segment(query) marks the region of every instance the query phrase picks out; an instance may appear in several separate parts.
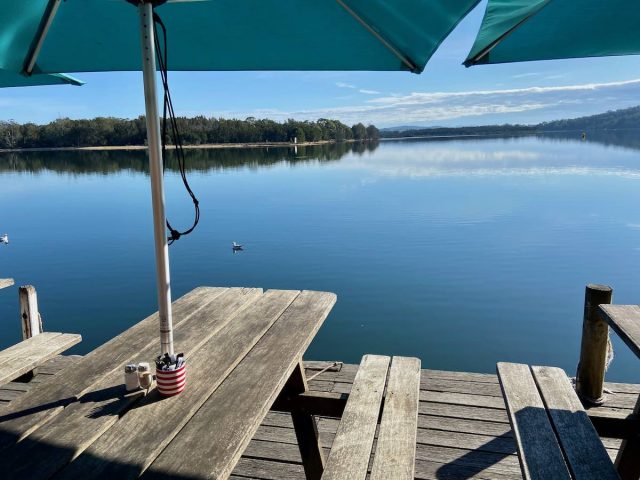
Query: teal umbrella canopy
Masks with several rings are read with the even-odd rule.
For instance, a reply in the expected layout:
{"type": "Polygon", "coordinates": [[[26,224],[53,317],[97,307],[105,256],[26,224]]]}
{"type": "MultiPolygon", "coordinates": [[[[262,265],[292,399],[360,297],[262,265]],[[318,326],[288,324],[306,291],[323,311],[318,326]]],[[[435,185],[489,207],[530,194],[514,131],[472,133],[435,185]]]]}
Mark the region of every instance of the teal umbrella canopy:
{"type": "Polygon", "coordinates": [[[4,70],[0,70],[0,88],[13,87],[39,86],[50,85],[66,84],[79,86],[85,84],[82,81],[67,75],[62,74],[36,75],[27,76],[22,74],[4,70]]]}
{"type": "Polygon", "coordinates": [[[464,65],[488,64],[558,59],[640,54],[640,35],[638,29],[640,22],[640,8],[636,2],[625,0],[582,0],[578,2],[563,0],[489,0],[479,33],[464,65]]]}
{"type": "MultiPolygon", "coordinates": [[[[405,70],[419,73],[440,44],[463,17],[477,4],[477,0],[221,0],[156,1],[156,11],[166,24],[169,44],[169,69],[190,71],[257,70],[360,70],[382,71],[405,70]]],[[[39,73],[141,70],[139,22],[136,8],[126,0],[0,0],[0,68],[16,71],[25,70],[30,54],[36,53],[32,71],[39,73]],[[54,14],[47,29],[47,16],[53,10],[54,14]],[[44,37],[39,48],[38,37],[44,37]]]]}
{"type": "Polygon", "coordinates": [[[178,136],[168,88],[167,71],[320,70],[410,71],[419,74],[440,44],[466,14],[477,4],[477,0],[26,0],[0,0],[0,69],[27,75],[63,72],[135,71],[142,70],[143,76],[151,186],[161,350],[161,354],[174,354],[167,228],[171,231],[171,242],[194,230],[199,218],[198,202],[183,176],[185,186],[194,201],[195,217],[192,227],[182,233],[172,229],[166,219],[163,180],[163,138],[159,121],[156,75],[159,65],[164,93],[164,112],[169,114],[175,140],[178,136]]]}

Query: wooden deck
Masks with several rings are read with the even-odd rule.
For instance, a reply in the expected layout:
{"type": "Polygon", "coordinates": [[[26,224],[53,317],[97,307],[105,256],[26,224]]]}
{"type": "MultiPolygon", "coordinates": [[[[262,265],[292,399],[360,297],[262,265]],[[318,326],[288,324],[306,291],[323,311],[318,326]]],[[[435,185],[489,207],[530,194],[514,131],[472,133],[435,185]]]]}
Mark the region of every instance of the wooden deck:
{"type": "MultiPolygon", "coordinates": [[[[458,372],[439,371],[423,369],[421,378],[420,411],[418,423],[416,473],[416,479],[521,479],[521,475],[511,430],[509,425],[496,375],[458,372]]],[[[243,479],[304,480],[304,473],[290,415],[271,411],[261,425],[235,469],[232,478],[243,479]]],[[[341,365],[318,375],[320,369],[329,366],[330,362],[307,362],[307,378],[317,374],[308,384],[313,391],[349,393],[358,365],[341,365]]],[[[27,382],[12,382],[0,387],[0,407],[25,392],[33,385],[48,379],[62,368],[70,368],[78,356],[57,356],[38,368],[33,378],[27,382]]],[[[606,405],[591,410],[618,417],[625,417],[631,413],[640,391],[640,385],[608,383],[607,388],[613,392],[606,405]]],[[[320,417],[318,424],[322,444],[327,455],[338,425],[338,419],[320,417]]],[[[610,455],[615,456],[621,440],[602,438],[610,455]]]]}

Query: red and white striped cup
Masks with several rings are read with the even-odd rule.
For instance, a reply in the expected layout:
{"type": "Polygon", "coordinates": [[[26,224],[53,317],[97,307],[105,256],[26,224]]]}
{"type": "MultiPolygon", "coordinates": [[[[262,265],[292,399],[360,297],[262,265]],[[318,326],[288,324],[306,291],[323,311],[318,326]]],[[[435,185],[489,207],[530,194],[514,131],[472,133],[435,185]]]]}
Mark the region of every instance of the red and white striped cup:
{"type": "Polygon", "coordinates": [[[186,383],[186,363],[177,369],[168,371],[156,369],[156,380],[158,392],[163,396],[171,396],[179,394],[184,390],[186,383]]]}

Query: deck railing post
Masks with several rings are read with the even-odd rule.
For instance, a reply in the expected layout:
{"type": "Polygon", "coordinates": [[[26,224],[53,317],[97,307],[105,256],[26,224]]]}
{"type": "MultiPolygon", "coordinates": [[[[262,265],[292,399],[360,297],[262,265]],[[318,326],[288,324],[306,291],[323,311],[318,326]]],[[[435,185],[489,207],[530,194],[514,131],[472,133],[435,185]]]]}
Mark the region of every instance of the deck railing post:
{"type": "Polygon", "coordinates": [[[598,306],[602,304],[611,304],[613,288],[603,285],[590,284],[586,285],[580,359],[577,370],[576,381],[576,391],[583,401],[598,405],[604,402],[603,392],[609,340],[609,329],[608,324],[598,316],[598,306]]]}
{"type": "Polygon", "coordinates": [[[37,295],[35,287],[31,285],[28,285],[19,287],[19,296],[20,312],[21,320],[23,341],[43,332],[42,323],[38,308],[37,295]]]}

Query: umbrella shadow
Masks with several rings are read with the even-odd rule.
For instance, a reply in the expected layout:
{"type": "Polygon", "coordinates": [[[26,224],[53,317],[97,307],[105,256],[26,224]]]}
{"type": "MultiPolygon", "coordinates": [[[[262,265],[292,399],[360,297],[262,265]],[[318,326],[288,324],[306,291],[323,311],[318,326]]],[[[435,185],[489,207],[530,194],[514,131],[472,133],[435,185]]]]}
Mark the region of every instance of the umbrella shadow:
{"type": "MultiPolygon", "coordinates": [[[[0,415],[0,430],[2,430],[2,423],[62,407],[65,408],[73,404],[80,403],[97,403],[114,400],[104,405],[96,406],[89,416],[92,418],[97,418],[101,416],[118,414],[115,407],[118,403],[126,398],[131,394],[126,391],[123,385],[118,385],[92,391],[85,394],[78,398],[73,396],[42,404],[16,411],[0,415]]],[[[140,394],[143,392],[134,392],[133,395],[140,394]]]]}
{"type": "MultiPolygon", "coordinates": [[[[21,480],[38,477],[42,470],[54,476],[61,473],[66,477],[82,479],[87,477],[96,478],[138,478],[143,470],[138,464],[124,462],[96,455],[85,450],[78,457],[79,451],[50,441],[37,440],[29,436],[13,447],[9,452],[15,450],[18,455],[28,452],[38,452],[33,462],[24,462],[17,466],[12,463],[12,455],[0,455],[0,469],[3,480],[21,480]],[[61,458],[69,459],[53,472],[48,470],[47,462],[39,463],[38,458],[61,458]]],[[[149,472],[150,477],[159,479],[190,480],[195,480],[196,477],[172,473],[154,472],[149,472]]],[[[0,442],[6,444],[8,439],[15,443],[16,438],[8,438],[9,434],[5,432],[0,432],[0,442]]]]}

